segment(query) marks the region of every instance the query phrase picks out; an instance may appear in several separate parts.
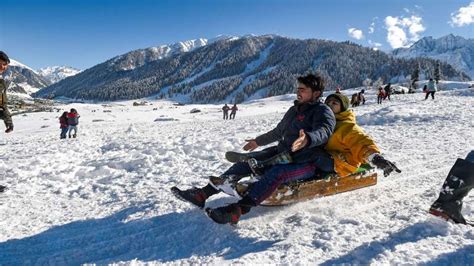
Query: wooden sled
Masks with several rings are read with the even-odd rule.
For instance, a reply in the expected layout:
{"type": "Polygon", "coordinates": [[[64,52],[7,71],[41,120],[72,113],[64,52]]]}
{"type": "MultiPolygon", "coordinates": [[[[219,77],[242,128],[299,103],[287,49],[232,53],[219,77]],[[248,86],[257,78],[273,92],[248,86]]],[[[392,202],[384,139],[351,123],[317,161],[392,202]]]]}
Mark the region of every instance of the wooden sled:
{"type": "MultiPolygon", "coordinates": [[[[355,173],[345,177],[340,177],[336,174],[317,175],[313,179],[301,181],[290,182],[279,186],[271,196],[260,204],[264,206],[281,206],[315,198],[333,195],[362,188],[377,184],[377,173],[368,165],[364,165],[355,173]]],[[[217,188],[227,194],[233,196],[244,196],[251,182],[247,180],[235,182],[235,181],[224,180],[218,177],[211,177],[210,182],[217,188]],[[228,188],[230,184],[231,189],[228,188]]]]}
{"type": "Polygon", "coordinates": [[[264,206],[278,206],[285,205],[315,198],[333,195],[358,189],[374,185],[377,183],[377,173],[372,169],[360,169],[360,171],[351,175],[344,177],[340,177],[335,174],[330,174],[321,179],[315,179],[306,181],[294,182],[282,185],[268,198],[260,204],[264,206]]]}

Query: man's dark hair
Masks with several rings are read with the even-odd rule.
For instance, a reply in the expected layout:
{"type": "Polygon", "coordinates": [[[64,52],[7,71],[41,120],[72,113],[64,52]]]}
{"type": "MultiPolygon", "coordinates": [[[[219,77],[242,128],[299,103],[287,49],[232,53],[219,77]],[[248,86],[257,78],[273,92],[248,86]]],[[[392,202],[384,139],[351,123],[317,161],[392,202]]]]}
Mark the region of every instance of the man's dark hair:
{"type": "Polygon", "coordinates": [[[10,60],[6,53],[5,53],[2,51],[0,51],[0,60],[1,60],[7,63],[8,65],[10,62],[10,60]]]}
{"type": "Polygon", "coordinates": [[[321,76],[312,74],[307,74],[309,75],[297,77],[297,81],[302,84],[303,84],[307,87],[311,88],[312,91],[319,91],[323,92],[324,90],[324,80],[321,76]]]}

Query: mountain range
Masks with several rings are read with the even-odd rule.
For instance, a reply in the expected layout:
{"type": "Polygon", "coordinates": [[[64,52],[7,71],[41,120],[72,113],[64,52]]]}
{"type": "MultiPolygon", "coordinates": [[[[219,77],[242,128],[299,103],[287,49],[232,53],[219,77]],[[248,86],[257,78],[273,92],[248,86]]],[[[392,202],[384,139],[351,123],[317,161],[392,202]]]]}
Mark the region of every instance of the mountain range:
{"type": "Polygon", "coordinates": [[[468,80],[474,76],[474,40],[452,35],[448,35],[438,39],[427,37],[421,39],[410,47],[397,49],[388,54],[367,48],[348,42],[337,42],[321,40],[301,40],[272,35],[255,36],[249,35],[244,37],[222,36],[210,40],[204,39],[193,40],[132,51],[109,60],[84,71],[65,66],[48,67],[36,71],[29,67],[14,60],[4,76],[10,84],[9,91],[30,94],[41,97],[53,97],[62,96],[79,99],[100,100],[117,100],[147,97],[164,97],[186,102],[195,102],[199,103],[240,101],[293,92],[295,76],[310,72],[318,72],[326,78],[329,90],[339,85],[344,88],[357,87],[368,80],[376,83],[397,82],[406,82],[417,65],[420,67],[421,77],[433,77],[434,69],[439,62],[443,79],[468,80]]]}
{"type": "Polygon", "coordinates": [[[311,39],[306,40],[294,39],[272,35],[261,36],[224,37],[211,41],[200,39],[168,46],[163,46],[137,50],[118,56],[45,88],[37,92],[34,96],[43,97],[53,97],[62,96],[79,99],[98,100],[120,100],[147,97],[169,98],[192,103],[235,102],[294,92],[296,76],[315,71],[325,77],[329,90],[341,85],[344,88],[357,87],[367,80],[376,81],[380,83],[392,82],[405,82],[419,65],[421,75],[433,76],[435,67],[439,65],[444,78],[452,80],[469,80],[468,75],[446,63],[426,58],[400,58],[349,42],[339,42],[311,39]]]}
{"type": "Polygon", "coordinates": [[[5,73],[3,73],[3,76],[6,81],[8,85],[8,91],[23,94],[31,94],[37,91],[41,88],[51,85],[51,82],[38,74],[36,71],[27,66],[16,61],[11,59],[10,65],[5,73]]]}
{"type": "Polygon", "coordinates": [[[68,77],[73,76],[81,72],[80,70],[72,67],[64,66],[51,66],[53,67],[48,67],[42,68],[36,72],[38,73],[38,74],[48,80],[53,84],[62,80],[68,77]]]}
{"type": "Polygon", "coordinates": [[[9,91],[20,94],[32,94],[43,88],[55,83],[65,78],[79,73],[80,71],[74,68],[63,66],[57,66],[44,68],[37,71],[13,59],[12,58],[7,71],[2,75],[7,82],[9,91]]]}
{"type": "Polygon", "coordinates": [[[451,64],[459,70],[466,72],[471,78],[474,78],[474,39],[466,39],[460,36],[457,36],[450,34],[443,37],[436,39],[432,37],[425,37],[419,40],[408,48],[401,48],[393,50],[392,54],[397,57],[404,58],[426,57],[436,59],[451,64]]]}

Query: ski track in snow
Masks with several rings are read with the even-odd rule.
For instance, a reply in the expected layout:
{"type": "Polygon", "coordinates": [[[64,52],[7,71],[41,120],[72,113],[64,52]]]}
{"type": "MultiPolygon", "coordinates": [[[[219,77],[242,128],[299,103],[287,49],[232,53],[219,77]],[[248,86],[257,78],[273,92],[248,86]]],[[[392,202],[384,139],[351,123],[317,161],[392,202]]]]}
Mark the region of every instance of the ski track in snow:
{"type": "MultiPolygon", "coordinates": [[[[0,184],[6,184],[11,188],[0,196],[0,265],[35,264],[65,265],[86,263],[109,264],[171,263],[176,264],[217,263],[340,264],[474,264],[474,234],[471,228],[446,222],[426,214],[430,204],[435,200],[449,170],[458,156],[463,158],[474,145],[474,89],[436,93],[436,100],[423,101],[424,94],[394,95],[392,101],[377,106],[373,95],[368,95],[368,104],[356,108],[358,122],[375,140],[387,158],[396,162],[403,172],[386,177],[380,176],[376,186],[281,207],[256,207],[235,226],[214,224],[203,212],[175,198],[168,189],[175,184],[182,188],[205,185],[209,175],[218,174],[232,165],[224,160],[224,153],[229,150],[239,151],[245,140],[272,129],[291,105],[291,100],[264,100],[240,105],[235,121],[223,121],[219,105],[191,105],[176,107],[166,101],[155,101],[152,106],[133,107],[127,102],[106,107],[90,104],[73,104],[61,107],[65,110],[75,107],[81,115],[77,139],[59,140],[58,113],[36,113],[14,116],[15,131],[11,134],[0,133],[0,184]],[[191,108],[200,108],[202,113],[190,114],[191,108]]],[[[210,199],[208,206],[219,206],[235,200],[218,194],[210,199]]],[[[463,212],[468,217],[474,217],[473,195],[466,197],[463,212]]]]}

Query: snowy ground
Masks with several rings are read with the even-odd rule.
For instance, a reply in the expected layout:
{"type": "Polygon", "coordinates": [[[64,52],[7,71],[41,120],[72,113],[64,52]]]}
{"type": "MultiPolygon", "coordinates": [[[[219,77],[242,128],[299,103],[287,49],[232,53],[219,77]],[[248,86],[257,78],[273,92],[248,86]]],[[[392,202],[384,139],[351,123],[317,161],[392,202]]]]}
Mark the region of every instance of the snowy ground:
{"type": "MultiPolygon", "coordinates": [[[[373,93],[367,95],[368,103],[356,109],[358,120],[365,130],[373,136],[388,159],[395,161],[404,172],[381,178],[376,186],[325,198],[316,199],[284,207],[256,207],[236,227],[215,224],[202,211],[174,198],[168,190],[174,184],[184,188],[206,184],[206,176],[220,173],[230,166],[223,158],[226,150],[240,150],[245,138],[250,138],[273,128],[291,104],[293,95],[241,105],[235,121],[221,120],[220,105],[189,105],[177,107],[168,102],[158,101],[149,106],[132,107],[130,102],[114,103],[109,106],[86,104],[69,104],[64,109],[76,108],[81,114],[78,139],[59,140],[58,113],[34,113],[14,117],[15,131],[11,134],[0,133],[0,184],[7,184],[11,189],[0,195],[0,265],[106,263],[132,264],[137,262],[185,264],[196,263],[243,263],[320,264],[327,265],[347,263],[362,264],[474,264],[474,231],[469,227],[447,223],[425,213],[435,199],[448,172],[457,157],[464,157],[474,146],[474,88],[438,92],[436,100],[423,101],[424,94],[394,95],[392,101],[377,106],[373,93]],[[202,112],[190,115],[191,108],[200,108],[202,112]]],[[[474,218],[474,196],[466,197],[463,214],[474,218]]],[[[209,206],[219,206],[234,199],[218,195],[209,202],[209,206]]]]}

